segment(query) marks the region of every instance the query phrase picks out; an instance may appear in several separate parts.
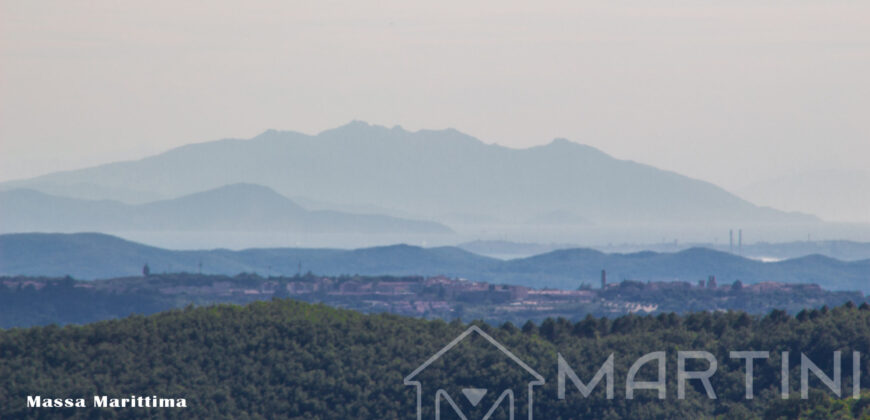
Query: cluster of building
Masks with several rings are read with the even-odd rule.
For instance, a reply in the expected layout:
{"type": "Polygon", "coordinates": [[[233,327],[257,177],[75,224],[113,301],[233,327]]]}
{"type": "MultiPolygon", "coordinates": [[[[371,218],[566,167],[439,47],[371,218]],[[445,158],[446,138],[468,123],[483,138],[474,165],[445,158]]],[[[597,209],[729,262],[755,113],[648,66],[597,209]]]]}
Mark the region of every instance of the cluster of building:
{"type": "MultiPolygon", "coordinates": [[[[612,284],[607,283],[607,272],[601,271],[601,288],[582,287],[576,290],[538,289],[514,285],[499,285],[442,276],[406,276],[402,277],[342,276],[334,277],[314,275],[264,278],[254,275],[240,275],[235,277],[188,274],[177,274],[115,279],[87,282],[64,279],[0,277],[0,283],[8,291],[23,290],[41,290],[47,287],[73,287],[113,293],[150,290],[165,295],[186,296],[199,303],[218,302],[247,302],[275,297],[285,297],[371,312],[387,312],[407,315],[451,318],[457,316],[475,316],[479,314],[516,314],[517,318],[539,315],[560,316],[589,311],[608,313],[648,313],[660,310],[673,310],[672,305],[660,308],[663,302],[684,297],[702,301],[709,298],[709,293],[725,294],[734,299],[744,300],[750,296],[774,293],[779,296],[822,296],[830,294],[814,284],[788,284],[768,282],[744,285],[739,281],[719,286],[713,276],[696,284],[684,281],[662,282],[645,282],[626,280],[612,284]]],[[[863,295],[855,297],[863,301],[863,295]]]]}

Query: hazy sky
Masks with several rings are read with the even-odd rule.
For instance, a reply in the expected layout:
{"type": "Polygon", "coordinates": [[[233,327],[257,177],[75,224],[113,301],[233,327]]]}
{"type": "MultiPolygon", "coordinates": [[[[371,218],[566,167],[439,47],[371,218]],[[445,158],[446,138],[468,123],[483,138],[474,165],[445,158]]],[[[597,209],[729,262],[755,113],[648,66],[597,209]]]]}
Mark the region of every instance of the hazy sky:
{"type": "Polygon", "coordinates": [[[409,129],[453,127],[491,143],[523,148],[562,137],[595,146],[617,157],[640,161],[736,189],[754,181],[798,171],[836,168],[866,169],[870,145],[870,1],[563,1],[557,2],[269,1],[2,1],[0,8],[0,181],[150,154],[183,144],[227,137],[250,137],[271,127],[313,133],[357,119],[389,126],[399,124],[409,129]]]}

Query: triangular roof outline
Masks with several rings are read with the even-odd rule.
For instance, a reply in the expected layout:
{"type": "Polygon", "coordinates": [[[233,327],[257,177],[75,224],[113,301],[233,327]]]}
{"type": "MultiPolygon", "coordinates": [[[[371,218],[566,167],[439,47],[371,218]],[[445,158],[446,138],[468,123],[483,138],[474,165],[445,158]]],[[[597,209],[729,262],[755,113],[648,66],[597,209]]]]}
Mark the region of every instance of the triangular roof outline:
{"type": "Polygon", "coordinates": [[[462,333],[423,363],[416,369],[404,378],[404,385],[418,385],[419,381],[413,381],[414,377],[424,370],[447,352],[457,345],[472,333],[477,333],[500,351],[507,356],[535,378],[535,381],[530,382],[530,385],[543,385],[545,381],[544,377],[537,372],[516,356],[505,347],[477,326],[472,325],[462,333]]]}

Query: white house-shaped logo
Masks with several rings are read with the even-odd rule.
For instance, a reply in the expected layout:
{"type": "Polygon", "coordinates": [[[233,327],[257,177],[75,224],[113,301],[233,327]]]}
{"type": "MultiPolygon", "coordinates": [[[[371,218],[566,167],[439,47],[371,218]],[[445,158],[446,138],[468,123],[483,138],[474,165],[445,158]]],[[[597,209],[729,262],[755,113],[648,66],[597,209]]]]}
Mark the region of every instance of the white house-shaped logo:
{"type": "MultiPolygon", "coordinates": [[[[470,404],[472,408],[477,408],[488,394],[494,402],[481,418],[481,420],[488,420],[496,411],[500,407],[507,411],[510,420],[515,420],[517,407],[527,407],[527,419],[532,420],[533,416],[533,387],[545,384],[545,379],[489,335],[476,326],[471,326],[461,334],[403,379],[406,386],[415,386],[417,395],[417,420],[423,420],[423,401],[434,403],[434,420],[441,420],[441,414],[452,411],[454,417],[458,416],[462,420],[470,420],[461,407],[470,404]],[[447,390],[449,384],[424,384],[419,377],[421,373],[474,333],[493,346],[522,370],[523,382],[492,389],[488,386],[469,386],[461,388],[461,395],[451,395],[447,390]],[[427,392],[424,396],[424,388],[427,392]],[[462,401],[462,397],[468,402],[462,401]]],[[[484,378],[480,378],[481,385],[486,382],[484,378]]],[[[485,406],[478,409],[482,413],[485,406]]]]}

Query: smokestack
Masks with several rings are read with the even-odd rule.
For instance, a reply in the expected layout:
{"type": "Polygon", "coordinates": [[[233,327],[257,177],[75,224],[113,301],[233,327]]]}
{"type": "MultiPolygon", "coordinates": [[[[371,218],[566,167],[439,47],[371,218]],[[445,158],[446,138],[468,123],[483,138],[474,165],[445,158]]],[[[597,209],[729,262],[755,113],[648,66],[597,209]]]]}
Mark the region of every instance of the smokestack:
{"type": "Polygon", "coordinates": [[[738,251],[741,256],[743,255],[742,252],[742,229],[739,229],[738,232],[738,251]]]}
{"type": "Polygon", "coordinates": [[[733,229],[730,229],[729,232],[729,252],[733,254],[733,229]]]}
{"type": "Polygon", "coordinates": [[[602,269],[601,274],[601,289],[604,290],[606,289],[607,285],[606,275],[606,271],[602,269]]]}

